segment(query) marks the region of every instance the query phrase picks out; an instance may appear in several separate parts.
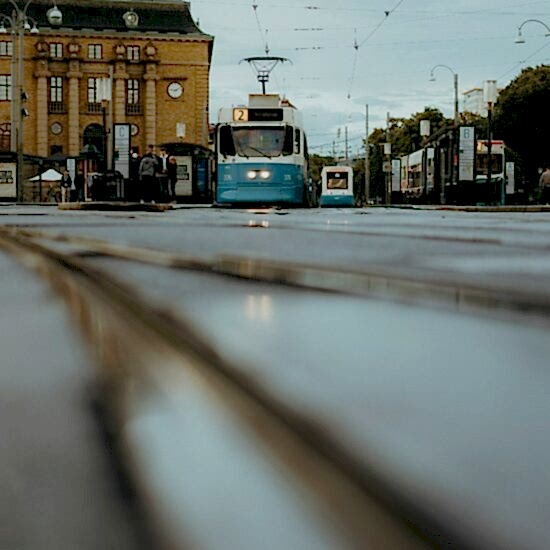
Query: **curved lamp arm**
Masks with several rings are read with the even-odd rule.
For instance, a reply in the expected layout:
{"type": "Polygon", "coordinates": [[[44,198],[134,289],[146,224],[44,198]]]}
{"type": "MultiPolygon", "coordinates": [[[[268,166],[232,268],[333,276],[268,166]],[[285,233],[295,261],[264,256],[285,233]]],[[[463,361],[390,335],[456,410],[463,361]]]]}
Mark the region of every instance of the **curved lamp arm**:
{"type": "Polygon", "coordinates": [[[525,40],[522,35],[522,29],[525,24],[530,23],[538,23],[544,26],[546,30],[547,31],[545,35],[546,37],[550,36],[550,27],[544,23],[544,22],[537,19],[528,19],[523,22],[518,28],[518,34],[514,43],[521,44],[525,43],[525,40]]]}

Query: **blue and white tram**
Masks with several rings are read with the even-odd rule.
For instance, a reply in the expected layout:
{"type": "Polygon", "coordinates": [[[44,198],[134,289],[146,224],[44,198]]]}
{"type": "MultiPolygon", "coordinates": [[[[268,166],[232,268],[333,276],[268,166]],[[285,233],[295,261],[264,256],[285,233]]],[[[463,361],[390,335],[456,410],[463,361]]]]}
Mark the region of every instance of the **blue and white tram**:
{"type": "Polygon", "coordinates": [[[353,185],[353,168],[346,166],[324,166],[321,174],[322,186],[320,200],[320,206],[354,206],[355,204],[353,185]]]}
{"type": "Polygon", "coordinates": [[[301,113],[287,101],[274,94],[250,94],[248,107],[220,108],[216,136],[217,175],[216,180],[215,200],[217,204],[251,203],[265,205],[279,204],[300,205],[308,205],[307,164],[307,142],[303,127],[301,113]]]}

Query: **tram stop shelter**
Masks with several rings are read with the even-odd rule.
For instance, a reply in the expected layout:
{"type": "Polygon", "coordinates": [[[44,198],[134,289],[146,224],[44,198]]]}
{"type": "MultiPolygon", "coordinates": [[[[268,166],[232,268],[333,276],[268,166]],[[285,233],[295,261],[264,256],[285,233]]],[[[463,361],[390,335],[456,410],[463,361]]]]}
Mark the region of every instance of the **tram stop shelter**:
{"type": "Polygon", "coordinates": [[[60,186],[60,182],[62,178],[62,174],[58,171],[52,168],[51,168],[27,180],[32,183],[32,193],[33,197],[38,197],[38,202],[57,202],[61,192],[60,186]]]}

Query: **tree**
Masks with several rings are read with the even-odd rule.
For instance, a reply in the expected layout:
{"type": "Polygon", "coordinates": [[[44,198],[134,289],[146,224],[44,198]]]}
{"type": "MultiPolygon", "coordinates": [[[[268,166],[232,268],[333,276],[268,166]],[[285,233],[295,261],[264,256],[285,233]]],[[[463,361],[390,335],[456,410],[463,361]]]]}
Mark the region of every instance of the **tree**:
{"type": "Polygon", "coordinates": [[[505,89],[501,91],[494,111],[494,134],[502,138],[506,144],[518,153],[524,161],[525,173],[533,187],[537,182],[537,168],[550,164],[550,66],[540,66],[540,67],[524,69],[505,89]]]}

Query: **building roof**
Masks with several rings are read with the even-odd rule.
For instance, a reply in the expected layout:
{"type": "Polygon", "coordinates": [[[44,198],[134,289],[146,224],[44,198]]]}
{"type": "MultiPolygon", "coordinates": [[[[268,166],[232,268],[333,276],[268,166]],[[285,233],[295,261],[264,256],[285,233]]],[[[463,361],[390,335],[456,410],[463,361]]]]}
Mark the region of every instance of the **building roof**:
{"type": "MultiPolygon", "coordinates": [[[[75,0],[56,0],[56,5],[62,13],[63,21],[59,31],[71,29],[78,30],[88,29],[143,33],[152,31],[161,33],[165,32],[198,35],[208,38],[212,38],[199,29],[195,23],[189,11],[190,3],[174,0],[75,0]],[[123,15],[129,11],[133,11],[140,17],[137,27],[131,29],[126,26],[123,15]]],[[[37,21],[39,28],[52,28],[47,19],[47,12],[55,4],[50,0],[34,0],[29,6],[27,10],[28,15],[37,21]]],[[[4,0],[0,0],[0,13],[10,15],[12,11],[11,3],[4,0]]]]}

